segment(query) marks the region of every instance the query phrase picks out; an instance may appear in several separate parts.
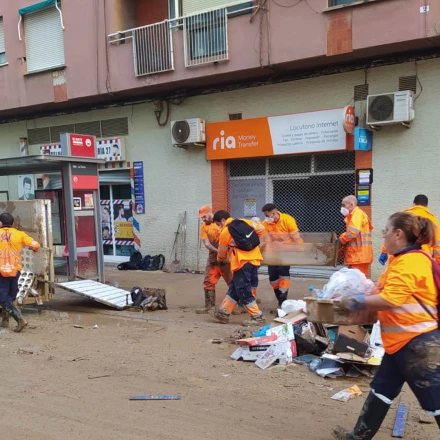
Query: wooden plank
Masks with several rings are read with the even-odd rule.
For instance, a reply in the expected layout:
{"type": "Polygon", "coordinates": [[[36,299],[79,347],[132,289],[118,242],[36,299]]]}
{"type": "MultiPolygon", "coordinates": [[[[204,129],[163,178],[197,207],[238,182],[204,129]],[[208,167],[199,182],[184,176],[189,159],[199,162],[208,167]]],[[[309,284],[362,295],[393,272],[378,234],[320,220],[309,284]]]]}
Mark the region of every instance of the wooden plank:
{"type": "Polygon", "coordinates": [[[408,405],[406,404],[401,403],[398,408],[397,410],[395,422],[392,434],[392,437],[397,438],[403,438],[404,433],[406,425],[408,414],[408,405]]]}

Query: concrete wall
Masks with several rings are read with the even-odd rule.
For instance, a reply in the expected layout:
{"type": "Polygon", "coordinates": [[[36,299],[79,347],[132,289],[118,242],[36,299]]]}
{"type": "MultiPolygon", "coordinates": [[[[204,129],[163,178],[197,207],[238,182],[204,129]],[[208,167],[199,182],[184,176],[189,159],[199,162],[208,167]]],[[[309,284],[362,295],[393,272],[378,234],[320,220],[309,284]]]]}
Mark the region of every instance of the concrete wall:
{"type": "MultiPolygon", "coordinates": [[[[18,155],[18,137],[26,135],[26,128],[43,127],[60,124],[126,116],[129,120],[129,135],[126,139],[128,161],[144,160],[147,213],[138,217],[141,227],[141,237],[144,253],[163,253],[168,260],[180,212],[188,211],[187,257],[192,269],[196,269],[197,220],[196,216],[199,206],[211,203],[211,176],[210,165],[205,159],[205,150],[197,148],[183,150],[171,146],[169,123],[165,128],[158,127],[154,116],[152,104],[143,104],[132,107],[124,107],[0,126],[0,153],[4,156],[18,155]]],[[[410,129],[399,126],[386,127],[374,134],[373,160],[374,182],[372,189],[372,220],[375,227],[373,235],[376,262],[382,241],[381,232],[389,215],[398,210],[403,210],[411,205],[414,195],[424,193],[429,197],[432,213],[440,215],[440,199],[438,169],[440,146],[440,133],[438,106],[440,95],[440,60],[430,60],[416,63],[409,63],[373,69],[368,72],[367,82],[370,86],[370,94],[398,91],[398,77],[417,74],[423,89],[415,104],[416,117],[410,129]]],[[[171,120],[195,117],[205,118],[209,122],[227,120],[229,113],[243,112],[243,118],[311,111],[344,106],[353,101],[353,86],[364,83],[364,70],[353,72],[293,82],[191,98],[179,106],[172,105],[171,120]]],[[[372,276],[377,277],[382,267],[374,263],[372,276]]],[[[365,104],[358,104],[357,108],[362,120],[361,109],[365,110],[365,104]]],[[[201,251],[202,265],[205,254],[201,251]]]]}

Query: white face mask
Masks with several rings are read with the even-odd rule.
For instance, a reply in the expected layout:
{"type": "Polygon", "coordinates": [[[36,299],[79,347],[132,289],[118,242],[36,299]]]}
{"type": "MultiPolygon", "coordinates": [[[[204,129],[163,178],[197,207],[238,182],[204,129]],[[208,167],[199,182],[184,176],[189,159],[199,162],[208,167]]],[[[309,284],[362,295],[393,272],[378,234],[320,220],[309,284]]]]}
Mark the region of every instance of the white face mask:
{"type": "Polygon", "coordinates": [[[345,217],[349,215],[349,210],[347,208],[343,207],[341,207],[340,211],[343,216],[345,217]]]}
{"type": "Polygon", "coordinates": [[[267,223],[274,223],[274,219],[270,217],[266,217],[265,219],[267,223]]]}

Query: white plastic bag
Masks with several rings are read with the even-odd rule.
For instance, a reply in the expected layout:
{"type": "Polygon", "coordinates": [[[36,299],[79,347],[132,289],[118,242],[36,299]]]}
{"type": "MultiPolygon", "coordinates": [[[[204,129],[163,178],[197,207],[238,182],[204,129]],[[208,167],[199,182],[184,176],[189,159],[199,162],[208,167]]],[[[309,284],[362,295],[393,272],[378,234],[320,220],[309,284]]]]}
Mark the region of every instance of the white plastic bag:
{"type": "Polygon", "coordinates": [[[374,282],[366,278],[366,276],[360,271],[357,269],[343,268],[342,269],[334,273],[330,278],[328,282],[324,287],[320,296],[320,298],[331,299],[335,299],[351,295],[368,295],[373,294],[375,290],[375,286],[374,282]]]}
{"type": "Polygon", "coordinates": [[[306,308],[307,306],[304,300],[286,300],[281,304],[281,309],[287,314],[289,314],[298,311],[306,312],[306,308]]]}

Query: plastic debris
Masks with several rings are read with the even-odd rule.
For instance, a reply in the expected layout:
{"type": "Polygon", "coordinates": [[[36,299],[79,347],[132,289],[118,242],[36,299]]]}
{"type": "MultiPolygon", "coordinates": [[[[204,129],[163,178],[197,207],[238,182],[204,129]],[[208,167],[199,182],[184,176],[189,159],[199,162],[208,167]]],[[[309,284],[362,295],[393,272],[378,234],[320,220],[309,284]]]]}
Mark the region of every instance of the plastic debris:
{"type": "Polygon", "coordinates": [[[343,390],[335,394],[331,397],[333,400],[337,400],[342,402],[346,402],[358,396],[362,396],[362,392],[357,385],[355,385],[351,387],[343,390]]]}

